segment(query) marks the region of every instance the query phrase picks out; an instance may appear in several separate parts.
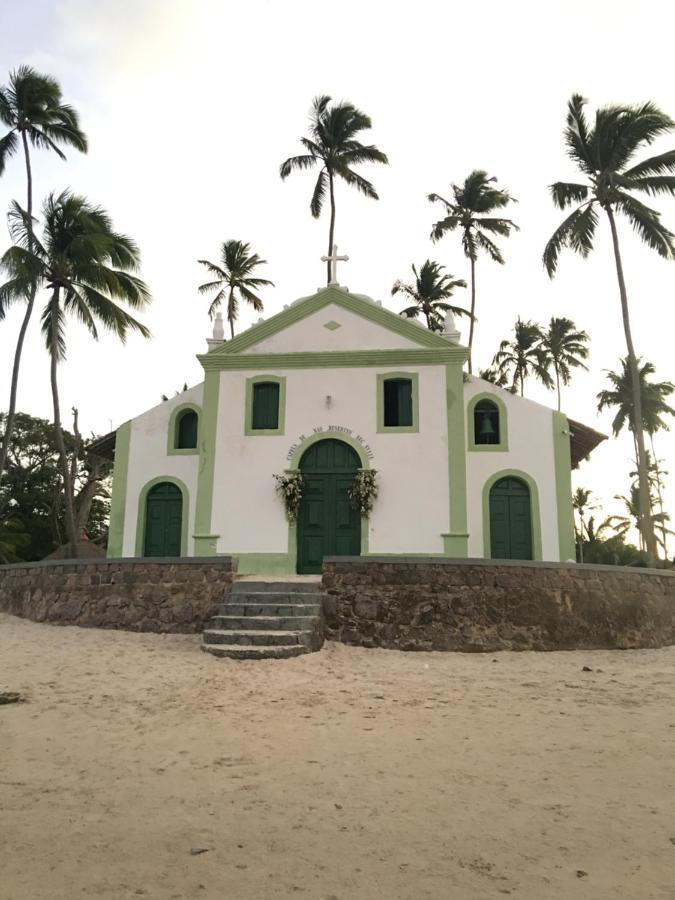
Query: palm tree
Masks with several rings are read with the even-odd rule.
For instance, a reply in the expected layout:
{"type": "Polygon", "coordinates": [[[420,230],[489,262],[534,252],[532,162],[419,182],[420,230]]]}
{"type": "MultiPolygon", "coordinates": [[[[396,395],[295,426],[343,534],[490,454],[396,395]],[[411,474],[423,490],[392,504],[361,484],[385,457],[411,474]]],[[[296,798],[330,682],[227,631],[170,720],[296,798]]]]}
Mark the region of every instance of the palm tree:
{"type": "Polygon", "coordinates": [[[428,328],[433,331],[442,331],[444,316],[449,311],[456,316],[469,316],[468,310],[446,303],[457,287],[466,288],[466,282],[443,272],[444,267],[433,261],[426,259],[419,271],[412,265],[415,280],[414,284],[397,280],[391,290],[392,297],[400,293],[412,301],[412,305],[401,311],[400,315],[415,319],[420,314],[425,317],[428,328]]]}
{"type": "MultiPolygon", "coordinates": [[[[332,256],[335,227],[335,177],[339,177],[368,197],[379,200],[378,194],[371,183],[354,171],[353,166],[363,163],[388,163],[387,156],[374,145],[363,145],[357,138],[359,133],[372,127],[371,118],[347,101],[333,102],[330,96],[322,95],[314,99],[310,115],[309,132],[311,137],[302,137],[300,141],[306,150],[306,154],[288,158],[280,167],[280,177],[285,180],[292,171],[311,169],[318,165],[320,169],[310,204],[311,215],[319,219],[328,190],[331,210],[328,246],[328,256],[332,256]]],[[[327,283],[331,283],[331,263],[327,262],[327,283]]]]}
{"type": "Polygon", "coordinates": [[[575,325],[570,319],[562,317],[558,318],[552,316],[547,330],[543,334],[542,345],[554,370],[557,395],[557,409],[561,410],[561,383],[567,386],[571,380],[572,369],[577,368],[588,369],[583,361],[588,358],[589,351],[586,345],[590,339],[586,331],[577,331],[575,325]]]}
{"type": "Polygon", "coordinates": [[[508,388],[508,374],[491,366],[479,371],[478,377],[483,380],[493,384],[496,386],[504,388],[508,388]]]}
{"type": "Polygon", "coordinates": [[[639,478],[639,496],[646,549],[651,562],[656,558],[656,541],[650,514],[645,442],[642,427],[642,405],[637,358],[632,337],[626,288],[616,223],[616,214],[621,214],[628,220],[645,244],[667,259],[675,257],[674,235],[661,223],[659,213],[636,198],[634,192],[675,195],[675,149],[634,162],[635,154],[674,129],[675,123],[652,103],[633,106],[606,106],[597,110],[594,123],[589,126],[584,111],[585,99],[575,93],[569,101],[565,139],[568,154],[586,178],[584,183],[558,182],[550,186],[552,199],[559,208],[576,207],[557,229],[546,246],[543,257],[548,274],[553,278],[561,250],[567,246],[586,257],[592,249],[599,220],[598,208],[606,213],[611,233],[633,396],[632,414],[634,418],[639,478]]]}
{"type": "Polygon", "coordinates": [[[66,322],[68,316],[74,316],[86,327],[94,339],[98,339],[97,323],[116,334],[123,343],[129,330],[135,330],[149,338],[149,330],[113,301],[120,300],[133,309],[143,308],[150,300],[148,288],[135,274],[140,260],[139,250],[131,238],[114,231],[109,215],[101,208],[93,205],[83,197],[65,191],[59,195],[50,194],[44,202],[42,212],[44,223],[41,240],[29,226],[29,216],[15,202],[12,206],[11,233],[15,242],[0,259],[0,269],[8,273],[10,279],[0,290],[21,295],[32,282],[47,289],[49,298],[41,317],[42,331],[49,354],[55,433],[63,477],[66,527],[71,555],[76,555],[78,538],[75,521],[72,477],[62,430],[57,376],[58,365],[66,357],[66,322]]]}
{"type": "MultiPolygon", "coordinates": [[[[642,429],[649,435],[659,503],[660,513],[664,515],[662,487],[662,476],[654,445],[654,434],[658,431],[670,429],[665,416],[675,416],[675,409],[667,403],[667,399],[675,392],[675,385],[671,382],[657,382],[648,380],[656,371],[652,363],[638,360],[639,386],[641,399],[642,429]]],[[[639,473],[638,461],[638,448],[634,426],[632,374],[628,357],[620,359],[621,372],[606,370],[606,374],[612,388],[598,392],[598,411],[613,407],[617,410],[612,423],[612,432],[616,437],[627,425],[633,437],[636,467],[639,473]]],[[[649,476],[649,454],[647,450],[648,472],[649,476]]],[[[665,544],[665,534],[661,542],[665,544]]]]}
{"type": "Polygon", "coordinates": [[[446,233],[457,229],[461,230],[461,241],[465,256],[470,259],[471,281],[471,296],[468,371],[472,372],[472,352],[475,320],[476,290],[475,265],[480,251],[484,251],[496,262],[504,265],[504,259],[499,249],[487,233],[508,237],[512,230],[519,230],[511,220],[489,215],[515,201],[508,192],[495,186],[497,179],[480,170],[473,170],[461,186],[452,184],[453,202],[435,193],[429,194],[427,199],[443,204],[447,215],[433,226],[431,234],[433,242],[437,241],[446,233]]]}
{"type": "Polygon", "coordinates": [[[231,337],[234,338],[234,323],[238,317],[240,300],[245,300],[258,312],[263,311],[263,302],[254,291],[264,286],[275,286],[272,281],[252,276],[253,271],[260,265],[267,264],[266,260],[251,252],[250,244],[234,239],[223,242],[221,249],[221,264],[217,265],[206,260],[199,260],[200,264],[204,265],[215,280],[199,285],[199,293],[217,292],[209,308],[209,317],[213,317],[227,294],[227,317],[231,330],[231,337]]]}
{"type": "Polygon", "coordinates": [[[592,493],[589,489],[578,487],[573,494],[573,508],[579,518],[578,541],[577,541],[579,553],[579,561],[583,563],[583,553],[584,535],[589,538],[589,533],[587,524],[585,520],[585,515],[587,511],[596,507],[590,505],[592,493]]]}
{"type": "Polygon", "coordinates": [[[515,394],[517,384],[520,389],[520,395],[524,397],[524,381],[533,374],[548,389],[553,388],[553,381],[548,371],[546,351],[542,347],[543,334],[539,325],[530,321],[523,321],[519,317],[514,327],[514,336],[512,340],[503,340],[500,344],[498,352],[495,354],[492,365],[497,367],[498,373],[511,380],[511,389],[515,394]]]}
{"type": "MultiPolygon", "coordinates": [[[[0,140],[0,176],[3,174],[7,161],[21,146],[23,150],[27,182],[27,199],[26,206],[29,239],[32,240],[33,218],[33,186],[30,147],[53,150],[60,158],[66,159],[58,144],[71,146],[82,152],[87,151],[87,140],[80,128],[78,114],[71,106],[62,103],[61,89],[57,81],[50,76],[41,74],[28,66],[22,66],[10,74],[8,85],[0,88],[0,122],[10,129],[0,140]]],[[[32,315],[37,287],[33,284],[28,284],[25,296],[27,303],[15,350],[5,434],[0,449],[0,481],[4,472],[14,421],[20,364],[26,332],[32,315]]],[[[0,296],[0,320],[4,318],[7,299],[0,296]]]]}
{"type": "MultiPolygon", "coordinates": [[[[608,517],[607,523],[619,537],[625,538],[630,528],[635,527],[640,536],[641,549],[644,549],[644,531],[639,500],[639,486],[634,482],[631,486],[629,496],[621,495],[615,495],[615,499],[621,501],[626,511],[624,515],[616,514],[608,517]]],[[[657,539],[657,544],[661,546],[667,559],[667,536],[674,534],[666,525],[670,518],[667,513],[661,512],[653,514],[649,513],[652,526],[656,534],[656,525],[661,529],[661,537],[657,539]]]]}

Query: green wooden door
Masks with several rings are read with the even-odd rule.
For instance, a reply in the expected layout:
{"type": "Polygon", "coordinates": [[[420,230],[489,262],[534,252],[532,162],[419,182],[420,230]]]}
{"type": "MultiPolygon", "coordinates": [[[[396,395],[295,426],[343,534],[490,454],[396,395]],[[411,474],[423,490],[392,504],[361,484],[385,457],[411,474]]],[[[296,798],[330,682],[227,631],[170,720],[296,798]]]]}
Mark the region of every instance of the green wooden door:
{"type": "Polygon", "coordinates": [[[495,559],[532,559],[532,530],[531,507],[529,488],[522,480],[512,477],[500,479],[492,488],[489,501],[491,557],[495,559]]]}
{"type": "Polygon", "coordinates": [[[317,574],[321,572],[323,557],[333,555],[360,555],[361,526],[360,513],[351,506],[348,492],[360,463],[358,456],[350,446],[338,440],[328,439],[314,444],[304,454],[300,463],[300,469],[304,477],[304,489],[298,517],[298,573],[317,574]]]}
{"type": "Polygon", "coordinates": [[[180,489],[175,484],[164,482],[156,485],[149,491],[146,502],[145,534],[144,555],[148,557],[168,557],[181,555],[182,511],[182,497],[180,489]]]}

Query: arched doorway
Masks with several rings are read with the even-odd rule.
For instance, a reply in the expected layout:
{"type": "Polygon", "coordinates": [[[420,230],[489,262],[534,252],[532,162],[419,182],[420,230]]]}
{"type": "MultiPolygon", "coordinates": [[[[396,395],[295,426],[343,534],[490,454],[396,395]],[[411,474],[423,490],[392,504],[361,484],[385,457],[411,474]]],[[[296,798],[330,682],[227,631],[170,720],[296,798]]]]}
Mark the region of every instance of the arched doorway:
{"type": "Polygon", "coordinates": [[[181,555],[181,544],[183,503],[181,491],[178,486],[170,482],[160,482],[152,487],[146,497],[145,524],[144,556],[151,557],[168,557],[181,555]]]}
{"type": "Polygon", "coordinates": [[[299,468],[304,477],[304,489],[298,517],[297,536],[297,571],[302,574],[317,574],[321,572],[323,557],[333,555],[359,555],[361,543],[361,526],[360,513],[352,507],[348,494],[349,489],[360,466],[360,460],[355,450],[343,441],[327,439],[315,443],[307,449],[301,458],[299,468]]]}
{"type": "Polygon", "coordinates": [[[533,560],[532,521],[531,501],[529,486],[521,479],[514,476],[508,476],[497,481],[490,490],[489,503],[490,529],[490,554],[493,559],[518,559],[533,560]]]}

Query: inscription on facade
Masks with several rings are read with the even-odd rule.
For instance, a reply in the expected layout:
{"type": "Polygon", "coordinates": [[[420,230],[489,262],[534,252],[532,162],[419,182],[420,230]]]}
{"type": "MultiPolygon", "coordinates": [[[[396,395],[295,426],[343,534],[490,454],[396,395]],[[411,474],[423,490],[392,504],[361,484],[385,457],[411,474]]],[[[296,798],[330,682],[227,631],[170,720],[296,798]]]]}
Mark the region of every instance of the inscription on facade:
{"type": "MultiPolygon", "coordinates": [[[[338,435],[341,434],[348,436],[358,443],[363,449],[363,451],[368,459],[372,460],[374,455],[372,449],[365,438],[362,435],[354,433],[353,429],[340,425],[332,424],[325,426],[315,426],[312,430],[312,435],[321,434],[325,434],[327,438],[332,434],[338,435]]],[[[308,435],[302,433],[288,450],[286,459],[290,461],[299,448],[307,439],[308,435]]]]}

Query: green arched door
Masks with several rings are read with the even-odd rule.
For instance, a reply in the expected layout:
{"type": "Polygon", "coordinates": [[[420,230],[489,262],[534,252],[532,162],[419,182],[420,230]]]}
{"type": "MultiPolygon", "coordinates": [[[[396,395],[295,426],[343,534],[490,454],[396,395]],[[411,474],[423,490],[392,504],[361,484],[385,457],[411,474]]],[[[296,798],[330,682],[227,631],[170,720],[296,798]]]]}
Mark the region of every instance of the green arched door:
{"type": "Polygon", "coordinates": [[[333,555],[360,555],[361,524],[359,511],[353,508],[349,499],[348,491],[360,466],[359,455],[347,444],[339,440],[327,439],[313,444],[303,455],[300,462],[300,469],[304,477],[304,489],[298,517],[298,558],[297,569],[299,573],[316,574],[321,572],[323,557],[333,555]]]}
{"type": "Polygon", "coordinates": [[[533,559],[532,548],[532,522],[530,492],[526,483],[517,477],[505,477],[496,482],[490,492],[489,504],[491,557],[495,559],[518,559],[529,560],[533,559]]]}
{"type": "Polygon", "coordinates": [[[181,555],[182,511],[182,495],[180,490],[175,484],[168,482],[162,482],[152,487],[147,496],[146,503],[144,555],[148,557],[168,557],[181,555]]]}

